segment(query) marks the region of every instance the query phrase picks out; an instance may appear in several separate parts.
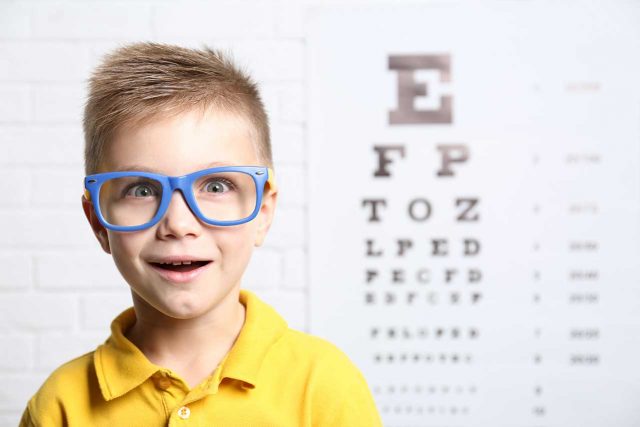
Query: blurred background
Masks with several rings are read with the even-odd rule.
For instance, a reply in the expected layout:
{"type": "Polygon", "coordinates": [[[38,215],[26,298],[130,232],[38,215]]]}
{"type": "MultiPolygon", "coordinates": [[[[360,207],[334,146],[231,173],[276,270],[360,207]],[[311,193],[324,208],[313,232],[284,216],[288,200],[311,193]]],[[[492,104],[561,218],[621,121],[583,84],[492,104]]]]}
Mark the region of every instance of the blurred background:
{"type": "Polygon", "coordinates": [[[640,250],[640,2],[636,1],[287,1],[0,1],[0,380],[0,426],[15,426],[27,402],[51,371],[62,363],[94,349],[108,337],[110,321],[132,303],[129,290],[110,257],[99,248],[82,212],[83,152],[82,117],[87,78],[104,53],[127,42],[146,40],[196,47],[227,48],[258,82],[270,117],[275,167],[281,191],[275,220],[265,245],[256,251],[242,282],[280,312],[292,328],[325,337],[343,349],[366,376],[386,426],[640,426],[640,289],[638,265],[640,250]]]}

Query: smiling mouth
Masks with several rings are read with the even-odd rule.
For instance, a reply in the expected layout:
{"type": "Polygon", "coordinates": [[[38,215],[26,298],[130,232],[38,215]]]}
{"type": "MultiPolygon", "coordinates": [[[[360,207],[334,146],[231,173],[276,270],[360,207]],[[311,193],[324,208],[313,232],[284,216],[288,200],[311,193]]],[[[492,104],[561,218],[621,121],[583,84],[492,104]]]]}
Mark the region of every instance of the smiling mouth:
{"type": "Polygon", "coordinates": [[[208,264],[213,261],[185,261],[187,262],[173,263],[163,263],[149,262],[154,266],[160,269],[171,271],[183,272],[187,272],[195,270],[208,264]]]}

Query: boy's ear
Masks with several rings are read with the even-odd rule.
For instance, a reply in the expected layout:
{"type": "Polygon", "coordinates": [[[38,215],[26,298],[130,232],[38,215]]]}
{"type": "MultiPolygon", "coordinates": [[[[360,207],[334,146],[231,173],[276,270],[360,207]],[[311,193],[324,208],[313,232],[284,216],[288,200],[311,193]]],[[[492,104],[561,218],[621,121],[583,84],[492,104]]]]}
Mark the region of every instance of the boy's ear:
{"type": "Polygon", "coordinates": [[[269,186],[264,192],[260,211],[256,219],[259,223],[256,235],[255,246],[262,246],[272,222],[277,202],[278,191],[269,186]]]}
{"type": "Polygon", "coordinates": [[[93,205],[84,195],[81,196],[83,209],[86,217],[89,222],[94,233],[104,251],[109,254],[111,253],[110,248],[107,231],[102,225],[99,221],[95,213],[93,205]]]}

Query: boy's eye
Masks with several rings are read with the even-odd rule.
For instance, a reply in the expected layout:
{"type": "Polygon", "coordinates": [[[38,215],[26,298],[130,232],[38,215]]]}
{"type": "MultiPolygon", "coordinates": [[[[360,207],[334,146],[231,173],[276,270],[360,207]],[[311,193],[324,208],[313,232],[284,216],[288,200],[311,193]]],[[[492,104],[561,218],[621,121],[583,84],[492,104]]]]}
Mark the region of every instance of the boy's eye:
{"type": "Polygon", "coordinates": [[[229,180],[217,178],[209,181],[205,183],[204,189],[206,192],[217,193],[221,193],[233,190],[233,184],[229,180]]]}
{"type": "Polygon", "coordinates": [[[150,197],[158,195],[156,190],[150,185],[146,184],[137,184],[129,187],[126,192],[124,196],[130,197],[143,198],[150,197]]]}

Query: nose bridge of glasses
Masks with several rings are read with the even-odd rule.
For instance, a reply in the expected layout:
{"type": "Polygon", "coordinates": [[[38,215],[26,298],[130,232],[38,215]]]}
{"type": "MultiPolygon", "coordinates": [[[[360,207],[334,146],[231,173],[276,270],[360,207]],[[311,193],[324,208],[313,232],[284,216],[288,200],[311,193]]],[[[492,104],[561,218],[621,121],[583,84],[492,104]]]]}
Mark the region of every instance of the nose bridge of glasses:
{"type": "Polygon", "coordinates": [[[185,191],[188,191],[188,187],[187,185],[189,181],[189,175],[183,175],[185,176],[169,177],[169,182],[171,193],[172,194],[177,189],[181,190],[181,191],[185,196],[185,191]]]}
{"type": "Polygon", "coordinates": [[[190,201],[189,192],[190,190],[188,185],[190,180],[188,174],[183,176],[173,177],[168,177],[169,179],[170,194],[168,196],[168,200],[167,209],[169,206],[173,198],[175,190],[179,190],[181,194],[180,194],[184,202],[191,211],[194,216],[196,213],[191,205],[190,206],[189,199],[190,201]]]}

